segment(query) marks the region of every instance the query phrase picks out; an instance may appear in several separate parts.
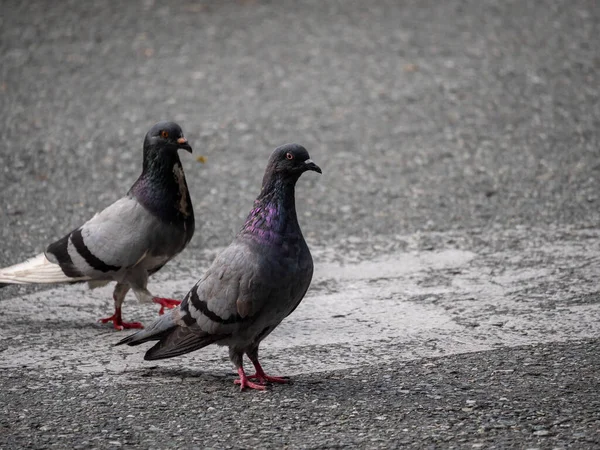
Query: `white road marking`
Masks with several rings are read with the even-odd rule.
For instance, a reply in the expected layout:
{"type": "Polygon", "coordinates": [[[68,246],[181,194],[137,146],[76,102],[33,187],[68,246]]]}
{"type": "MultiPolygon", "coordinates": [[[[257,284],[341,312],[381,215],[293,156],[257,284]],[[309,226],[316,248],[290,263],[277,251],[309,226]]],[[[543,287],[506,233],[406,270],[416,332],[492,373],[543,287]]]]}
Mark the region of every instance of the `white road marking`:
{"type": "MultiPolygon", "coordinates": [[[[536,343],[572,340],[600,335],[600,301],[596,276],[600,263],[600,232],[585,230],[585,240],[578,235],[549,244],[529,240],[526,233],[518,234],[519,245],[513,250],[494,251],[479,247],[478,251],[451,248],[429,251],[381,251],[361,260],[361,252],[344,252],[314,248],[315,277],[308,295],[300,306],[263,344],[261,349],[264,366],[274,373],[292,374],[346,368],[395,359],[410,359],[536,343]]],[[[107,314],[112,310],[111,286],[92,291],[77,285],[60,287],[17,298],[2,300],[0,369],[26,366],[57,371],[110,372],[135,371],[154,366],[174,367],[220,374],[231,370],[226,349],[213,346],[183,357],[150,363],[143,361],[143,353],[150,345],[112,348],[127,332],[113,332],[110,327],[95,325],[94,320],[107,314]]],[[[196,281],[214,256],[214,249],[198,260],[180,260],[151,281],[153,292],[182,297],[196,281]]],[[[128,296],[124,308],[125,320],[141,320],[147,324],[155,318],[157,308],[147,308],[128,296]]]]}

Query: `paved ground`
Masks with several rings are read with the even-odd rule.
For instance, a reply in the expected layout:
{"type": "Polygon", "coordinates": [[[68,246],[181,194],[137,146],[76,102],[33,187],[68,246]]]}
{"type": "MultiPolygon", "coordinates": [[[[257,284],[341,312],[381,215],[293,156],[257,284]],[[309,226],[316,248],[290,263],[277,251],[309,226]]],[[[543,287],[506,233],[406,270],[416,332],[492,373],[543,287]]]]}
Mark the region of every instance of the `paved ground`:
{"type": "MultiPolygon", "coordinates": [[[[110,347],[122,335],[94,322],[110,311],[110,288],[90,292],[79,286],[45,288],[11,287],[0,290],[0,448],[148,448],[261,447],[572,448],[600,447],[600,290],[596,279],[600,263],[600,40],[600,10],[594,1],[488,1],[324,2],[146,2],[5,1],[0,19],[0,266],[31,256],[124,193],[140,171],[142,137],[153,123],[164,118],[180,122],[197,155],[207,156],[207,165],[181,155],[201,227],[185,252],[153,279],[152,290],[182,296],[237,230],[258,191],[265,162],[273,147],[293,140],[306,146],[325,174],[304,176],[297,187],[300,221],[316,260],[315,280],[303,305],[262,345],[266,368],[295,377],[292,386],[275,386],[266,393],[237,393],[224,349],[215,348],[152,365],[141,360],[140,350],[110,347]]],[[[127,318],[150,322],[157,312],[131,300],[124,305],[127,318]]]]}

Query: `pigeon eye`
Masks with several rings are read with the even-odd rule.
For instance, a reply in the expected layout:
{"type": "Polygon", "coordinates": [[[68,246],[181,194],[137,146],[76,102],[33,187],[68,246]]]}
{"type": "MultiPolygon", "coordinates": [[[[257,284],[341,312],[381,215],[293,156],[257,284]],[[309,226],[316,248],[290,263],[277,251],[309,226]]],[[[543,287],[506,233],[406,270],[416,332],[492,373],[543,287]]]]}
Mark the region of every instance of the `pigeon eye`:
{"type": "Polygon", "coordinates": [[[292,160],[294,158],[292,154],[289,151],[287,154],[286,152],[286,157],[288,160],[292,160]]]}
{"type": "Polygon", "coordinates": [[[163,130],[162,132],[161,130],[161,137],[166,139],[167,138],[169,137],[169,133],[168,132],[163,130]]]}

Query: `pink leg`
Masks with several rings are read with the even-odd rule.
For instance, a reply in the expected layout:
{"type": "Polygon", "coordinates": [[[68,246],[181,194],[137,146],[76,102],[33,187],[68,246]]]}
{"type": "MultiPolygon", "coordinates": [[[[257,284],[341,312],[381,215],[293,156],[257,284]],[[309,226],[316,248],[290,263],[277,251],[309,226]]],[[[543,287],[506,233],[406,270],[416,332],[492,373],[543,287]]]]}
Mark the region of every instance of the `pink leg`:
{"type": "Polygon", "coordinates": [[[109,317],[98,319],[102,323],[113,322],[114,328],[116,330],[130,329],[137,328],[143,328],[143,325],[139,322],[123,322],[121,314],[121,307],[115,307],[115,311],[113,315],[109,317]]]}
{"type": "Polygon", "coordinates": [[[167,298],[155,297],[154,296],[153,301],[153,302],[158,304],[161,305],[161,309],[159,311],[159,315],[163,315],[164,313],[164,308],[171,309],[177,306],[181,303],[181,301],[167,298]]]}
{"type": "Polygon", "coordinates": [[[256,360],[251,360],[256,370],[255,374],[251,375],[246,378],[251,379],[256,379],[259,383],[263,384],[268,382],[285,384],[290,382],[289,378],[279,377],[274,377],[266,375],[257,358],[256,360]]]}
{"type": "Polygon", "coordinates": [[[245,373],[243,368],[241,366],[238,370],[239,379],[234,380],[234,384],[239,385],[242,392],[246,387],[250,389],[260,390],[264,390],[267,388],[263,385],[259,384],[248,381],[248,378],[245,373]]]}

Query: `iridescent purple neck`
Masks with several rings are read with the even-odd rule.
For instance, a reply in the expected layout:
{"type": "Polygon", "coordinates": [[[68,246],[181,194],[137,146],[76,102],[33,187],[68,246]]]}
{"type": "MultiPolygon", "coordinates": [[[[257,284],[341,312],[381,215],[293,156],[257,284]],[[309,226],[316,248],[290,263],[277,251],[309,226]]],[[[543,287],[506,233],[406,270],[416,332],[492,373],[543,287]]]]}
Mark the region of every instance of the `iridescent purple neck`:
{"type": "Polygon", "coordinates": [[[167,223],[193,223],[193,211],[186,182],[181,163],[176,152],[170,153],[153,153],[145,150],[143,172],[130,189],[129,194],[135,197],[144,207],[167,223]]]}
{"type": "Polygon", "coordinates": [[[248,235],[260,241],[279,243],[284,235],[288,238],[295,236],[302,236],[298,223],[295,206],[294,187],[296,182],[293,182],[278,177],[263,184],[263,188],[247,218],[245,223],[240,231],[240,235],[248,235]]]}

